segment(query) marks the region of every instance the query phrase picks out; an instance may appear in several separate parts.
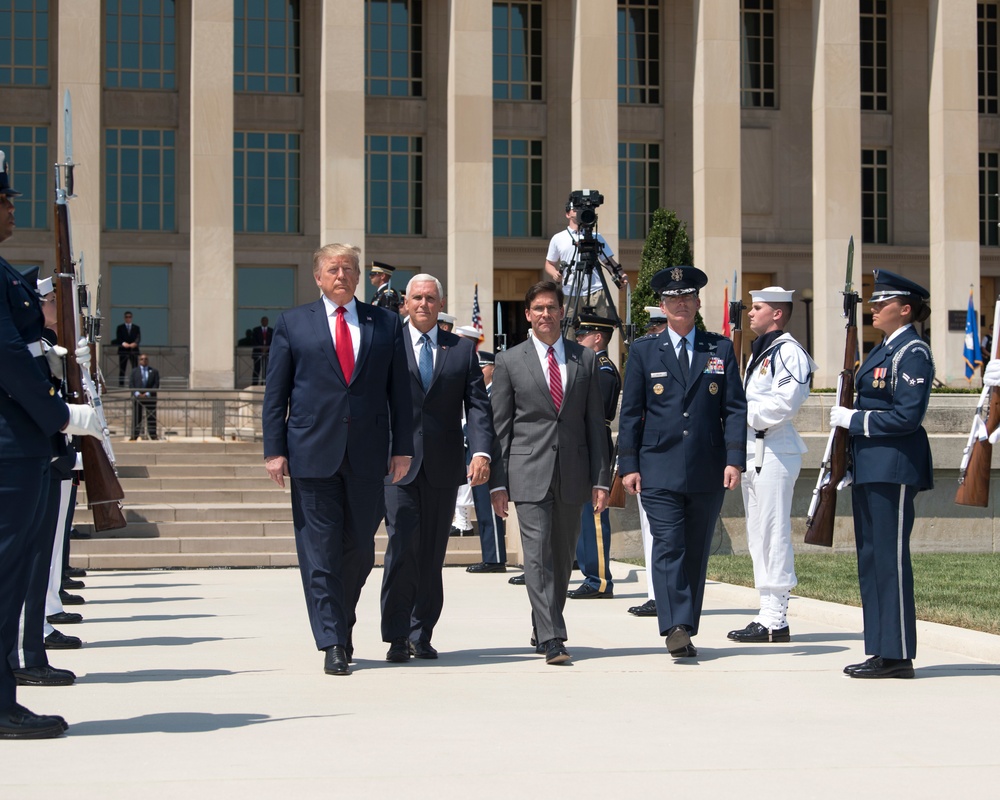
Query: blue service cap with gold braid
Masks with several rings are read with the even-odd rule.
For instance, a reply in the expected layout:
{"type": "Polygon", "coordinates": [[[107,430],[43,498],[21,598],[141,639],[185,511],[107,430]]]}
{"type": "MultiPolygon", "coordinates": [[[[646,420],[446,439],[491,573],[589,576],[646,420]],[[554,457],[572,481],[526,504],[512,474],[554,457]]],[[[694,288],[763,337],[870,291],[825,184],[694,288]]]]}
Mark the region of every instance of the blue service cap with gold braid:
{"type": "Polygon", "coordinates": [[[692,266],[676,266],[660,270],[652,278],[650,284],[652,289],[656,294],[668,297],[695,294],[708,283],[708,277],[704,272],[692,266]]]}
{"type": "Polygon", "coordinates": [[[875,303],[898,297],[915,297],[921,300],[928,300],[930,292],[915,282],[901,276],[882,269],[873,270],[874,280],[873,291],[869,302],[875,303]]]}

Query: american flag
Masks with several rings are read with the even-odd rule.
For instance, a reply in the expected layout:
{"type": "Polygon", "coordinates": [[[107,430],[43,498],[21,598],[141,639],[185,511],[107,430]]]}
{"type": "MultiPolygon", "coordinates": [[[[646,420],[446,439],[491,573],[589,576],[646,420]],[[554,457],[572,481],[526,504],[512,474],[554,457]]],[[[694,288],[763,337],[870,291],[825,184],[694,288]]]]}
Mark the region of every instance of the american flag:
{"type": "Polygon", "coordinates": [[[478,282],[474,286],[474,293],[471,324],[479,333],[479,343],[483,343],[484,339],[482,320],[478,295],[478,282]]]}

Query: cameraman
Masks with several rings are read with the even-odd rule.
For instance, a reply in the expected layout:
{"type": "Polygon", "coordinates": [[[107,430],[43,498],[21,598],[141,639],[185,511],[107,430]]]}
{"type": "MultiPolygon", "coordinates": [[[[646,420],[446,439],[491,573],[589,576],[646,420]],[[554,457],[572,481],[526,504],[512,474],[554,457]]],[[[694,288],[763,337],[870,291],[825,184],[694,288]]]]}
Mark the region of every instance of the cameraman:
{"type": "MultiPolygon", "coordinates": [[[[608,317],[609,311],[599,272],[601,267],[596,258],[590,268],[579,256],[578,242],[584,234],[580,230],[577,207],[567,201],[565,208],[567,227],[553,236],[550,241],[544,269],[546,276],[562,284],[567,312],[574,315],[585,313],[608,317]]],[[[602,259],[612,260],[615,255],[602,235],[598,233],[594,235],[602,259]]],[[[573,338],[572,319],[565,332],[567,338],[573,338]]]]}

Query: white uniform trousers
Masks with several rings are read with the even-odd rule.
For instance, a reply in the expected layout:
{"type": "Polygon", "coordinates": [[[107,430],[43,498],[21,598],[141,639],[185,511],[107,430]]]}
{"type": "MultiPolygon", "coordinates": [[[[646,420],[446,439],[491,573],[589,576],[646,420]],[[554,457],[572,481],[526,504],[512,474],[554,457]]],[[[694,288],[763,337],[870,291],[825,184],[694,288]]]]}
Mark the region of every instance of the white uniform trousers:
{"type": "Polygon", "coordinates": [[[800,454],[775,453],[765,450],[761,472],[757,473],[753,465],[749,464],[741,484],[746,514],[747,545],[753,562],[755,585],[761,594],[761,614],[756,621],[769,628],[785,626],[784,618],[789,590],[797,584],[791,538],[791,509],[794,486],[803,461],[800,454]],[[771,603],[769,597],[782,598],[783,602],[771,603]]]}
{"type": "MultiPolygon", "coordinates": [[[[61,589],[63,574],[63,554],[69,510],[69,505],[72,494],[73,483],[72,479],[61,481],[60,490],[60,503],[50,566],[45,608],[46,617],[65,611],[58,593],[61,589]]],[[[47,619],[44,622],[44,635],[48,636],[54,629],[47,619]]]]}
{"type": "Polygon", "coordinates": [[[646,568],[648,592],[648,600],[655,602],[655,594],[651,568],[652,560],[652,536],[648,518],[642,505],[641,492],[638,496],[638,504],[641,530],[646,568]]]}

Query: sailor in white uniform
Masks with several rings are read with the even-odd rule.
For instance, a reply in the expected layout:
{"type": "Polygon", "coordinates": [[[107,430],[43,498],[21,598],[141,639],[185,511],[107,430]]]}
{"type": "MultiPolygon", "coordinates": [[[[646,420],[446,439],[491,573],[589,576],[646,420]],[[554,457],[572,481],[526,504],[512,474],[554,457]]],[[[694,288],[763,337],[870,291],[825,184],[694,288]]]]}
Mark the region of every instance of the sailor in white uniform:
{"type": "Polygon", "coordinates": [[[791,536],[791,508],[794,486],[807,448],[794,426],[794,417],[810,392],[810,377],[817,366],[803,347],[785,329],[791,316],[793,291],[776,286],[750,292],[752,304],[748,313],[750,328],[757,337],[752,346],[752,356],[744,377],[748,408],[747,445],[748,463],[742,486],[746,517],[747,544],[753,561],[755,585],[760,595],[760,612],[745,628],[729,632],[728,638],[738,642],[786,642],[790,639],[787,610],[791,590],[796,584],[791,536]]]}

